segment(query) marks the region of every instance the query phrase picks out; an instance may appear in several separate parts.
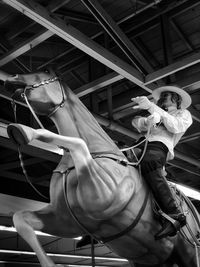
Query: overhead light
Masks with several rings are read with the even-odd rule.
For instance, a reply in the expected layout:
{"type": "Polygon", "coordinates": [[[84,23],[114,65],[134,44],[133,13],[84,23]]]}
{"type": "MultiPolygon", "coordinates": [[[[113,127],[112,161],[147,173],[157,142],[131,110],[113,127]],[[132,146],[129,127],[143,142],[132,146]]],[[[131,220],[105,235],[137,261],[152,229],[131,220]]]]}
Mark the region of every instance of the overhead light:
{"type": "MultiPolygon", "coordinates": [[[[37,265],[41,266],[39,262],[35,262],[23,261],[9,261],[5,260],[7,261],[0,261],[0,264],[17,264],[21,266],[22,265],[35,265],[33,266],[37,265]]],[[[75,264],[64,264],[64,266],[71,267],[92,267],[92,265],[75,264]]],[[[95,267],[106,267],[108,266],[102,265],[95,265],[95,267]]]]}
{"type": "MultiPolygon", "coordinates": [[[[13,232],[17,232],[15,228],[16,227],[11,227],[0,225],[0,231],[6,231],[13,232]]],[[[57,237],[40,231],[34,231],[36,235],[42,236],[57,237]]],[[[80,240],[82,239],[81,235],[80,237],[72,238],[72,239],[76,240],[80,240]]]]}
{"type": "Polygon", "coordinates": [[[200,192],[189,187],[178,184],[170,181],[170,183],[174,185],[187,196],[194,199],[199,200],[200,200],[200,192]]]}
{"type": "MultiPolygon", "coordinates": [[[[70,258],[90,260],[92,259],[92,256],[84,255],[67,254],[55,253],[45,253],[50,257],[59,257],[70,258]]],[[[32,251],[22,251],[16,250],[0,249],[0,253],[11,254],[28,255],[32,256],[35,255],[36,255],[36,253],[32,251]]],[[[128,262],[128,260],[121,258],[114,257],[110,257],[94,256],[95,260],[111,261],[122,262],[128,262]]]]}

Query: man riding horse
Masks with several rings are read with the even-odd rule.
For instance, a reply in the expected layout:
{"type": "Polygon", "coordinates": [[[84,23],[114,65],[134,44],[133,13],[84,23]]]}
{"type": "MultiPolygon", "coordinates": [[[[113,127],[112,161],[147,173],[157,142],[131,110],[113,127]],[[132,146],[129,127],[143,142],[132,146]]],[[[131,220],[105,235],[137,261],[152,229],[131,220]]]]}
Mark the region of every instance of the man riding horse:
{"type": "Polygon", "coordinates": [[[141,163],[141,171],[143,176],[153,192],[153,194],[161,209],[165,214],[166,219],[162,229],[155,235],[155,239],[160,239],[169,235],[171,236],[175,235],[178,230],[186,224],[186,217],[178,206],[174,198],[171,190],[164,175],[163,168],[168,160],[174,159],[174,148],[177,144],[182,136],[192,123],[192,118],[190,112],[185,109],[191,105],[191,97],[183,90],[175,86],[163,86],[153,91],[152,96],[157,101],[157,105],[149,101],[149,100],[146,96],[136,97],[131,100],[138,104],[135,108],[139,108],[148,111],[151,115],[147,117],[135,117],[132,121],[132,125],[141,133],[145,136],[149,127],[152,127],[148,135],[148,143],[146,151],[141,163]]]}
{"type": "MultiPolygon", "coordinates": [[[[190,113],[187,109],[191,103],[191,98],[188,93],[176,86],[163,86],[153,91],[152,95],[155,101],[157,101],[157,105],[149,100],[146,96],[137,97],[132,99],[133,102],[137,103],[137,106],[133,106],[134,110],[136,108],[147,110],[151,115],[147,117],[143,117],[139,116],[134,118],[132,121],[132,125],[141,133],[148,138],[148,143],[145,154],[141,162],[141,171],[143,176],[150,187],[156,200],[164,214],[166,220],[164,221],[163,228],[155,235],[155,239],[160,239],[169,236],[175,235],[178,230],[186,224],[186,217],[182,212],[178,206],[171,190],[164,175],[163,167],[165,166],[167,160],[170,160],[174,158],[174,147],[176,146],[180,139],[192,123],[192,118],[190,113]],[[150,133],[147,134],[149,127],[151,127],[150,133]]],[[[78,242],[77,247],[81,247],[90,243],[90,236],[86,236],[78,242]]],[[[145,137],[141,137],[136,143],[140,143],[145,137]]],[[[144,149],[143,142],[140,148],[144,149]]]]}

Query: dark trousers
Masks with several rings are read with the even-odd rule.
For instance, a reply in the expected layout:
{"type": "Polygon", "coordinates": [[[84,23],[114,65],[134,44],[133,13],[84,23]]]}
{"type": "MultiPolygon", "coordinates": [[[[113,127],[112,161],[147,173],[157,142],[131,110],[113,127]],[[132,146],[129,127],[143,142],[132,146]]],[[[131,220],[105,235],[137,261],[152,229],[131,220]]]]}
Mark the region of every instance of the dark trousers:
{"type": "Polygon", "coordinates": [[[168,149],[163,143],[159,142],[155,141],[157,142],[149,142],[144,156],[141,162],[141,170],[143,175],[146,175],[146,173],[152,172],[158,169],[163,169],[166,163],[167,153],[168,153],[168,149]]]}
{"type": "Polygon", "coordinates": [[[160,207],[165,213],[170,214],[180,214],[181,212],[178,207],[177,205],[173,194],[163,173],[163,166],[165,166],[167,157],[168,149],[163,143],[159,142],[149,142],[144,156],[141,162],[141,172],[143,176],[147,183],[150,187],[156,200],[160,207]]]}

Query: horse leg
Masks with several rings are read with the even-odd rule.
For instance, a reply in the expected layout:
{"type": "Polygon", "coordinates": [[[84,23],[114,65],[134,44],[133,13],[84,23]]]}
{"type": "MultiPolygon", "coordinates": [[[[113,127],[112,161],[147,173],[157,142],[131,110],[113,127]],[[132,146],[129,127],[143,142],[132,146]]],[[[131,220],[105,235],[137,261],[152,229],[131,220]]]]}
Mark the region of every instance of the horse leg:
{"type": "MultiPolygon", "coordinates": [[[[95,161],[92,157],[85,141],[79,137],[63,136],[44,129],[35,129],[19,124],[10,124],[7,129],[10,138],[19,144],[26,144],[35,139],[48,143],[54,144],[69,150],[75,166],[78,183],[76,193],[78,202],[82,209],[86,212],[88,216],[97,219],[102,218],[106,219],[112,217],[112,215],[123,209],[126,205],[133,194],[134,188],[134,183],[130,175],[127,175],[125,179],[121,179],[123,174],[120,170],[116,173],[115,177],[117,176],[119,181],[118,185],[112,178],[111,174],[114,168],[110,171],[105,170],[102,166],[95,161]]],[[[71,196],[71,200],[75,197],[71,196]]]]}
{"type": "MultiPolygon", "coordinates": [[[[72,137],[64,136],[57,134],[45,129],[34,129],[30,127],[24,125],[13,123],[14,124],[10,124],[7,128],[7,131],[10,138],[13,142],[19,145],[29,144],[28,143],[35,139],[48,143],[54,144],[60,147],[66,148],[70,151],[72,158],[79,159],[80,157],[81,167],[83,164],[87,165],[87,164],[92,158],[89,151],[87,146],[84,140],[80,138],[76,137],[72,137]]],[[[77,168],[79,166],[78,162],[77,160],[76,164],[77,168]]]]}
{"type": "Polygon", "coordinates": [[[14,214],[13,219],[14,225],[16,229],[19,234],[30,246],[35,252],[38,259],[42,267],[56,267],[54,266],[65,267],[62,265],[58,264],[56,265],[49,256],[48,257],[40,244],[38,239],[34,231],[34,230],[38,230],[46,232],[50,234],[54,234],[52,233],[51,232],[51,226],[52,224],[54,229],[59,229],[60,225],[58,225],[59,223],[51,209],[50,205],[48,205],[48,206],[38,211],[33,212],[29,211],[19,211],[14,214]]]}

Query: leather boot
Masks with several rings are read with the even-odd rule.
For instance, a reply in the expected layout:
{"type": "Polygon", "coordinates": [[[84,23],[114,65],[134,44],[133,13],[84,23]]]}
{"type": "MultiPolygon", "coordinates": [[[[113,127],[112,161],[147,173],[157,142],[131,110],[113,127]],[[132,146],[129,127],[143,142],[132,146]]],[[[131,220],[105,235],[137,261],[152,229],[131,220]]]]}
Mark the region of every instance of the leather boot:
{"type": "Polygon", "coordinates": [[[163,225],[163,226],[159,232],[155,235],[155,239],[158,240],[168,236],[175,236],[177,232],[178,231],[184,226],[186,225],[186,216],[184,214],[180,213],[181,214],[169,214],[169,217],[173,219],[172,221],[170,220],[171,221],[166,220],[163,225]]]}
{"type": "Polygon", "coordinates": [[[171,190],[165,177],[162,169],[159,169],[152,172],[146,173],[144,176],[148,184],[149,184],[154,196],[162,211],[168,215],[167,217],[166,215],[166,221],[163,225],[162,229],[155,235],[155,239],[157,240],[165,237],[170,236],[176,235],[177,231],[186,224],[186,217],[182,212],[178,206],[171,190]]]}

